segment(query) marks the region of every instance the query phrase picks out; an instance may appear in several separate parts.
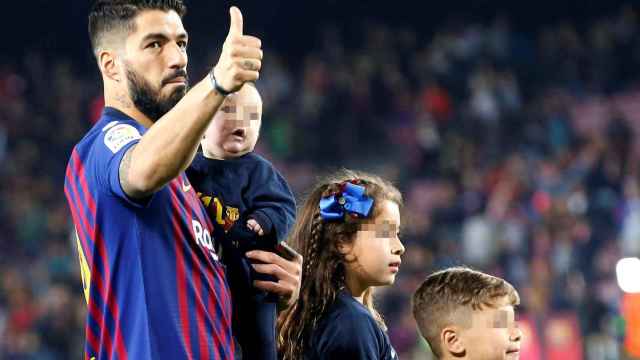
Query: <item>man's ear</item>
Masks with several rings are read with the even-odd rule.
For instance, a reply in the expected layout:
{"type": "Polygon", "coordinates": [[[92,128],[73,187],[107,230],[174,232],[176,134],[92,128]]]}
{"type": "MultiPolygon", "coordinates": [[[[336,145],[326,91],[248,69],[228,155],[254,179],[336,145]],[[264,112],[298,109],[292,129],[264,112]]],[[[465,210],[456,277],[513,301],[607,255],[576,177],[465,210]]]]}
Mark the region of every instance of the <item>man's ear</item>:
{"type": "Polygon", "coordinates": [[[122,77],[119,64],[118,64],[115,52],[111,50],[100,50],[98,54],[98,61],[100,69],[104,77],[112,80],[118,82],[122,81],[122,77]]]}
{"type": "Polygon", "coordinates": [[[465,356],[466,350],[463,339],[462,340],[460,329],[455,326],[448,326],[443,329],[440,334],[440,340],[442,345],[442,349],[444,353],[450,354],[456,357],[465,356]]]}

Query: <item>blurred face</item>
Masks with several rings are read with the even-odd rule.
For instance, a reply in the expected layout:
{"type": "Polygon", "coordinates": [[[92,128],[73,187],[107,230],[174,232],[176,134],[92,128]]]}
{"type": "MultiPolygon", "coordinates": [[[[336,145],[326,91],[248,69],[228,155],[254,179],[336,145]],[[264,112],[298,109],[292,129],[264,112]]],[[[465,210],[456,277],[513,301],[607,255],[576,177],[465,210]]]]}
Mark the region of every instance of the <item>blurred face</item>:
{"type": "Polygon", "coordinates": [[[346,278],[354,279],[352,283],[357,285],[360,289],[366,289],[367,287],[393,284],[401,262],[401,256],[404,252],[404,248],[398,236],[400,227],[400,213],[398,204],[391,201],[386,200],[380,204],[380,211],[372,223],[363,224],[361,229],[356,233],[353,241],[347,252],[347,260],[353,254],[355,261],[346,261],[346,278]]]}
{"type": "Polygon", "coordinates": [[[188,38],[179,15],[173,11],[148,10],[140,13],[135,19],[135,31],[126,38],[123,65],[130,97],[135,106],[154,122],[172,108],[186,93],[188,88],[187,65],[187,46],[188,38]]]}
{"type": "Polygon", "coordinates": [[[202,141],[203,152],[206,157],[218,159],[227,159],[239,157],[253,150],[258,139],[261,122],[262,110],[262,101],[256,88],[251,85],[244,85],[239,91],[228,96],[224,101],[214,116],[208,128],[202,141]]]}
{"type": "Polygon", "coordinates": [[[481,360],[512,360],[519,359],[519,351],[522,334],[515,321],[515,315],[513,306],[507,304],[507,299],[505,298],[497,305],[500,307],[494,308],[485,307],[481,310],[472,312],[472,324],[470,328],[463,329],[460,336],[465,348],[468,359],[481,360]]]}

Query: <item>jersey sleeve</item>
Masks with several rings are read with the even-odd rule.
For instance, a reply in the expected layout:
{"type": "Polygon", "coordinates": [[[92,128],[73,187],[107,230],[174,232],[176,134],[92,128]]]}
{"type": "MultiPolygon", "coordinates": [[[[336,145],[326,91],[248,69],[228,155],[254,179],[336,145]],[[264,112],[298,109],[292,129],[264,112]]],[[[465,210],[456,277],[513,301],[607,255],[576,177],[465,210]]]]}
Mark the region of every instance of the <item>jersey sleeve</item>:
{"type": "Polygon", "coordinates": [[[374,321],[363,316],[344,315],[335,318],[329,322],[320,335],[318,343],[317,353],[319,359],[327,360],[336,359],[371,360],[381,360],[381,345],[377,326],[374,321]]]}
{"type": "Polygon", "coordinates": [[[249,206],[250,218],[254,218],[259,223],[266,233],[274,233],[278,241],[285,240],[286,236],[293,225],[295,218],[295,198],[287,183],[281,174],[269,163],[265,161],[260,161],[251,174],[251,190],[245,195],[249,198],[247,202],[249,206]]]}
{"type": "Polygon", "coordinates": [[[124,191],[120,182],[119,172],[120,164],[125,154],[134,146],[139,142],[142,136],[138,128],[132,124],[126,122],[118,121],[109,124],[103,128],[94,143],[92,151],[95,164],[95,172],[96,180],[101,189],[135,207],[144,207],[150,203],[151,197],[143,199],[134,199],[128,196],[124,191]]]}

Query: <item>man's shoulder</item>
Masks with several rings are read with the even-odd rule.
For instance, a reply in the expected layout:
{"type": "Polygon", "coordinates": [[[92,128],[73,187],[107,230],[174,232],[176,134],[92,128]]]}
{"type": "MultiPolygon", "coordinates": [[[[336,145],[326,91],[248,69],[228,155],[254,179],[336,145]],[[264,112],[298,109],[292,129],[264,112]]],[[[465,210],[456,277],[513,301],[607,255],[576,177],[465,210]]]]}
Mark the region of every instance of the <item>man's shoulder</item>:
{"type": "Polygon", "coordinates": [[[98,140],[102,140],[107,147],[114,152],[133,139],[139,138],[144,131],[144,127],[133,119],[108,115],[108,113],[104,113],[98,121],[90,128],[82,139],[78,143],[76,147],[80,149],[88,146],[92,146],[98,140]]]}
{"type": "Polygon", "coordinates": [[[101,117],[87,132],[78,142],[74,147],[70,156],[66,178],[69,174],[74,174],[78,173],[86,175],[85,181],[89,182],[96,181],[104,185],[106,181],[104,174],[108,173],[109,165],[113,159],[118,159],[134,141],[138,141],[142,136],[142,131],[139,124],[130,118],[109,116],[106,110],[101,117]]]}

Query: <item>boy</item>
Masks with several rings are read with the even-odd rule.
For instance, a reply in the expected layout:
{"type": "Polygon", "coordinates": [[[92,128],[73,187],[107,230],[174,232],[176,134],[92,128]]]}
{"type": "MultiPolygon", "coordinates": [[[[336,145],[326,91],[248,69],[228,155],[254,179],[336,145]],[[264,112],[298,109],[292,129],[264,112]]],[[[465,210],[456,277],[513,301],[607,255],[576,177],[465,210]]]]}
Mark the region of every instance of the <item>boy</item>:
{"type": "Polygon", "coordinates": [[[477,271],[462,267],[454,267],[439,271],[427,277],[413,295],[413,313],[421,334],[428,342],[436,358],[441,360],[454,359],[460,360],[469,359],[489,360],[506,359],[518,359],[522,333],[517,327],[514,317],[514,306],[519,305],[519,295],[512,285],[502,279],[477,271]]]}
{"type": "Polygon", "coordinates": [[[260,95],[252,83],[248,83],[237,92],[228,96],[215,115],[201,142],[202,153],[198,153],[186,173],[214,222],[214,236],[222,240],[222,259],[228,269],[227,274],[232,296],[234,334],[241,347],[243,359],[277,359],[275,331],[276,305],[274,298],[254,288],[253,280],[272,280],[273,278],[258,275],[245,255],[247,251],[258,249],[274,251],[281,246],[280,241],[284,240],[294,221],[295,213],[295,199],[285,180],[267,160],[252,152],[258,139],[262,112],[262,103],[260,95]]]}

